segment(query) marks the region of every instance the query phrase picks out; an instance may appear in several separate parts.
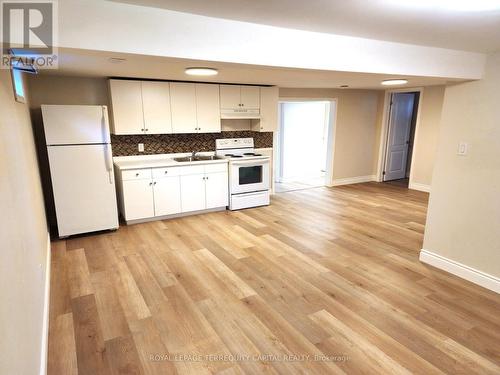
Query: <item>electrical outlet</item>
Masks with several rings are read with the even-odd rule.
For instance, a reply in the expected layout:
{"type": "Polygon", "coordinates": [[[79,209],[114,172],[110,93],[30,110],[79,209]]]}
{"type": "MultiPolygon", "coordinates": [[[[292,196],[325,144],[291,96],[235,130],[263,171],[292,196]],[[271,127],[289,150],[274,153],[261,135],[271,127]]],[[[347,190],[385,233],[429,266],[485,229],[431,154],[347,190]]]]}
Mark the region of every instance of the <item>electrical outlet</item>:
{"type": "Polygon", "coordinates": [[[144,152],[144,145],[143,143],[139,143],[138,146],[138,151],[140,152],[144,152]]]}
{"type": "Polygon", "coordinates": [[[463,156],[467,155],[468,148],[468,144],[465,142],[460,142],[458,148],[457,155],[463,156]]]}

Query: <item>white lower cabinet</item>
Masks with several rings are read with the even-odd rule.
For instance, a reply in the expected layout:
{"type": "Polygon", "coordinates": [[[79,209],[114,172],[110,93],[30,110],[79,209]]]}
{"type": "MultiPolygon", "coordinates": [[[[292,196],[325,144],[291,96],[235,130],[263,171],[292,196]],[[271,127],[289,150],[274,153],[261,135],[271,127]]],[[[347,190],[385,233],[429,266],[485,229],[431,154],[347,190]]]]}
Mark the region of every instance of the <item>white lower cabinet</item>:
{"type": "Polygon", "coordinates": [[[206,208],[205,190],[205,174],[195,174],[193,175],[189,175],[181,176],[181,200],[182,212],[188,212],[193,211],[202,210],[206,208]]]}
{"type": "Polygon", "coordinates": [[[207,209],[225,206],[228,205],[228,174],[223,172],[221,173],[211,173],[206,175],[205,183],[206,195],[206,207],[207,209]]]}
{"type": "Polygon", "coordinates": [[[127,221],[147,218],[155,216],[153,197],[153,185],[151,179],[139,179],[135,180],[127,180],[122,182],[123,206],[123,210],[122,214],[127,221]]]}
{"type": "Polygon", "coordinates": [[[228,206],[228,175],[227,164],[208,164],[206,165],[199,165],[122,171],[118,176],[120,185],[119,189],[122,215],[127,222],[136,220],[177,214],[187,212],[199,211],[228,206]]]}
{"type": "Polygon", "coordinates": [[[154,206],[155,216],[162,216],[174,214],[181,212],[181,192],[180,179],[177,175],[173,177],[165,177],[154,180],[153,184],[154,200],[154,206]]]}

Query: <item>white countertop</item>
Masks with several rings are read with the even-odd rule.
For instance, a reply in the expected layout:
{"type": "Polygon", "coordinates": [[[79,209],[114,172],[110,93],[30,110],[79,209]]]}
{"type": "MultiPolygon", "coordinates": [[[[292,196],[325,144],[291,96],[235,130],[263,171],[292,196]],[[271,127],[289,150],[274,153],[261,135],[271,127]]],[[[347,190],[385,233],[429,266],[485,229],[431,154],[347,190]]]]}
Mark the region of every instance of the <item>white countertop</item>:
{"type": "MultiPolygon", "coordinates": [[[[115,167],[121,170],[168,167],[183,166],[208,164],[228,163],[228,159],[209,160],[186,162],[177,162],[172,158],[188,156],[191,154],[189,153],[183,153],[181,154],[170,154],[148,155],[114,157],[113,160],[115,167]]],[[[198,155],[213,155],[213,152],[206,152],[204,153],[198,153],[198,155]]]]}

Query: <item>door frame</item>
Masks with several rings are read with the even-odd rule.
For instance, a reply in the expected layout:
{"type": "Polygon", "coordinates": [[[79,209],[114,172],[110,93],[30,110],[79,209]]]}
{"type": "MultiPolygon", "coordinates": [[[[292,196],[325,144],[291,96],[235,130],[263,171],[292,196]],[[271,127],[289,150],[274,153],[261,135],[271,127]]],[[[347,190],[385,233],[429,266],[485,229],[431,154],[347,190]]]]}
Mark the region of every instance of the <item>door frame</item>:
{"type": "Polygon", "coordinates": [[[388,137],[390,114],[390,107],[391,95],[395,93],[402,93],[419,92],[419,98],[415,128],[414,141],[410,166],[409,189],[413,185],[414,165],[416,158],[416,153],[415,142],[418,138],[420,125],[422,104],[423,103],[424,89],[423,87],[416,87],[414,88],[407,88],[386,90],[384,94],[384,106],[382,120],[382,126],[380,134],[379,145],[377,169],[376,178],[377,182],[383,182],[383,173],[386,161],[388,144],[387,136],[388,137]]]}
{"type": "Polygon", "coordinates": [[[274,144],[279,145],[279,146],[273,148],[273,156],[275,168],[273,168],[273,185],[277,178],[278,171],[281,167],[282,151],[280,145],[282,134],[281,135],[282,121],[281,111],[282,104],[289,102],[329,102],[329,109],[327,149],[325,181],[325,186],[329,187],[333,186],[333,173],[335,150],[335,143],[337,126],[338,98],[316,98],[284,97],[280,97],[278,102],[279,106],[278,115],[278,131],[274,133],[274,144]],[[332,117],[332,108],[334,108],[334,112],[332,117]]]}

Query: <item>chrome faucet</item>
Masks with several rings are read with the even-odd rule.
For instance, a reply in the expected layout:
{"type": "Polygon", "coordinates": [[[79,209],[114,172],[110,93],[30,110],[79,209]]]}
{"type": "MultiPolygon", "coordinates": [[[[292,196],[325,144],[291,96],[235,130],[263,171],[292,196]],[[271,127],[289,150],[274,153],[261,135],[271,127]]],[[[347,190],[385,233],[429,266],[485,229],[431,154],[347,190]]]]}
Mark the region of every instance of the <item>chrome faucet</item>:
{"type": "Polygon", "coordinates": [[[192,151],[191,159],[192,158],[193,160],[196,156],[197,152],[196,151],[192,151]]]}

